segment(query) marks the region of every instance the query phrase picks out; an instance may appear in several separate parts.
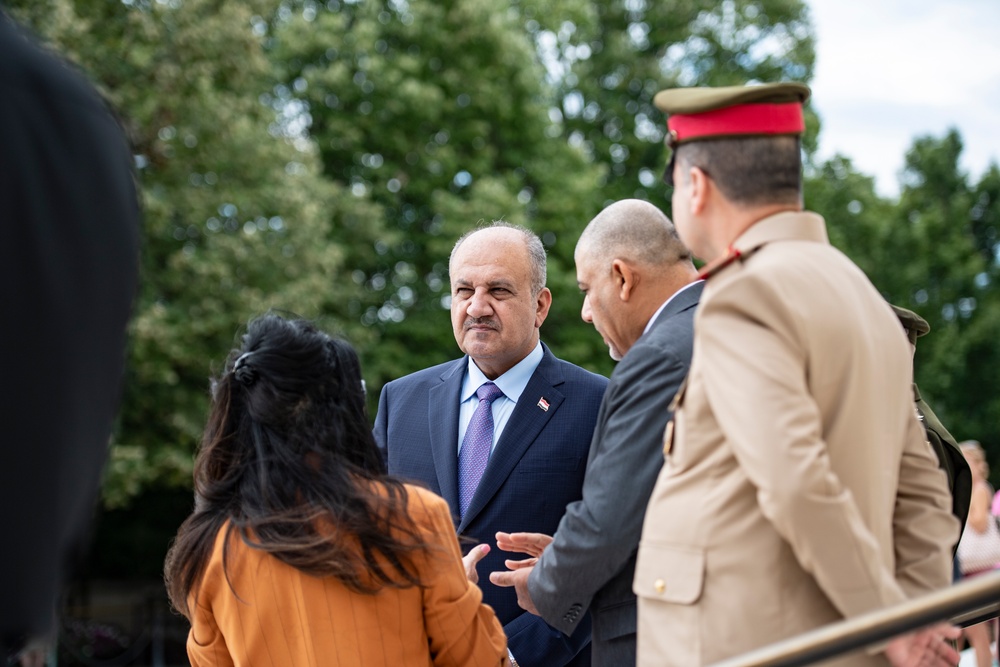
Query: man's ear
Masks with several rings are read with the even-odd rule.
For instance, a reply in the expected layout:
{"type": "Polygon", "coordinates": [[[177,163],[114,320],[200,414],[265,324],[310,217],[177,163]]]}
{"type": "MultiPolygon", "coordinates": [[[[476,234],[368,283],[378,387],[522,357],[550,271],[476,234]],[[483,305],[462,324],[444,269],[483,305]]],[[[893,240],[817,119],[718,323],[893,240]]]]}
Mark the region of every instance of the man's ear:
{"type": "Polygon", "coordinates": [[[710,191],[714,184],[705,172],[700,167],[690,167],[689,177],[690,181],[691,194],[689,199],[690,203],[691,213],[696,215],[702,213],[707,204],[710,191]]]}
{"type": "Polygon", "coordinates": [[[552,302],[552,296],[550,290],[546,287],[541,290],[536,298],[536,305],[535,328],[540,328],[547,316],[552,302]]]}
{"type": "Polygon", "coordinates": [[[625,302],[629,301],[639,279],[639,274],[626,262],[620,259],[615,259],[612,263],[612,279],[618,290],[618,296],[621,301],[625,302]]]}

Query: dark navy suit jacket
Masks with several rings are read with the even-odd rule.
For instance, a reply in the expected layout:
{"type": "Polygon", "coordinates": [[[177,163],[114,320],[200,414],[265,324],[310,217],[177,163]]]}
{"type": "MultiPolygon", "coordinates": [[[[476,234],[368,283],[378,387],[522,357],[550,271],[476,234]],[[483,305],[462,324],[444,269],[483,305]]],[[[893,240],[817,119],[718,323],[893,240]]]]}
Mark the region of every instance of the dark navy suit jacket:
{"type": "MultiPolygon", "coordinates": [[[[495,549],[496,531],[554,533],[568,504],[580,499],[589,446],[607,379],[558,359],[543,344],[543,356],[507,422],[465,516],[455,525],[459,534],[470,539],[467,548],[485,542],[494,547],[478,566],[484,601],[494,609],[507,634],[510,650],[521,667],[583,666],[589,664],[589,621],[570,638],[547,625],[541,618],[526,612],[517,605],[515,589],[497,587],[488,581],[488,572],[505,570],[504,559],[521,557],[495,549]]],[[[408,375],[383,386],[373,433],[391,474],[423,484],[447,500],[455,518],[458,514],[457,455],[458,441],[459,395],[466,371],[468,356],[408,375]]]]}

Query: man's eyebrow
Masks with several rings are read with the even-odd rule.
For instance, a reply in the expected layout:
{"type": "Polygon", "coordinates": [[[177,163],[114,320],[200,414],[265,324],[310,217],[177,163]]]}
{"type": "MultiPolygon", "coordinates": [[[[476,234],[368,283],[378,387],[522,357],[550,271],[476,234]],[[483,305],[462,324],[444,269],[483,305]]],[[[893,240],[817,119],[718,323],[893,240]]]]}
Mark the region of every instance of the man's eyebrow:
{"type": "MultiPolygon", "coordinates": [[[[506,279],[497,279],[485,283],[488,289],[502,288],[515,291],[516,286],[514,282],[506,279]]],[[[473,283],[465,279],[458,278],[454,280],[454,287],[474,287],[473,283]]]]}

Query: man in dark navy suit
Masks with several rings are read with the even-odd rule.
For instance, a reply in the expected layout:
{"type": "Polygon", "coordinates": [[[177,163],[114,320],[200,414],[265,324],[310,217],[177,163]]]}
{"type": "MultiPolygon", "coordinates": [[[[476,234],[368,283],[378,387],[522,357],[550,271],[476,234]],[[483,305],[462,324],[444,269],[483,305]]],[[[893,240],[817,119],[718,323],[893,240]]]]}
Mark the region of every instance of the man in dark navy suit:
{"type": "MultiPolygon", "coordinates": [[[[537,236],[526,229],[502,222],[463,235],[454,248],[450,259],[451,313],[456,341],[466,357],[411,374],[386,385],[381,393],[374,433],[392,474],[421,482],[445,498],[452,508],[459,534],[479,544],[468,558],[470,563],[482,558],[486,572],[502,569],[504,554],[489,547],[498,531],[553,533],[568,504],[580,499],[589,446],[607,379],[556,358],[540,340],[538,332],[548,313],[553,296],[545,286],[545,251],[537,236]]],[[[507,633],[512,663],[525,667],[583,666],[589,664],[589,617],[570,638],[547,625],[542,619],[519,608],[514,590],[497,587],[482,579],[484,601],[494,608],[507,633]]]]}
{"type": "Polygon", "coordinates": [[[0,411],[5,434],[0,449],[0,523],[5,531],[0,552],[0,665],[29,639],[48,634],[54,627],[56,601],[73,554],[78,551],[91,518],[122,384],[127,322],[138,280],[139,207],[131,169],[132,157],[121,128],[91,85],[73,67],[44,51],[0,10],[0,220],[4,234],[0,247],[0,304],[5,322],[0,331],[0,367],[3,371],[0,411]]]}

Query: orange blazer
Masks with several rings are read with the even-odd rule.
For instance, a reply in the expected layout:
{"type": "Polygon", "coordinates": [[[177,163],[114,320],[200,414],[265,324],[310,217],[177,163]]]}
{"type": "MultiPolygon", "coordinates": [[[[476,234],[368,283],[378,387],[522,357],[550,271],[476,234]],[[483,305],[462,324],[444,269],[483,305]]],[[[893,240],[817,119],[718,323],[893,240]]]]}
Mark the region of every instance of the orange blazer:
{"type": "Polygon", "coordinates": [[[481,590],[467,580],[447,502],[427,490],[408,485],[409,512],[427,542],[441,548],[415,558],[414,563],[425,586],[402,589],[387,587],[372,596],[353,592],[333,577],[318,578],[304,573],[262,551],[248,547],[234,531],[228,545],[229,582],[222,567],[225,527],[219,534],[191,607],[192,625],[186,646],[193,667],[224,665],[244,667],[286,666],[291,667],[401,667],[507,665],[506,637],[492,609],[481,602],[481,590]]]}

